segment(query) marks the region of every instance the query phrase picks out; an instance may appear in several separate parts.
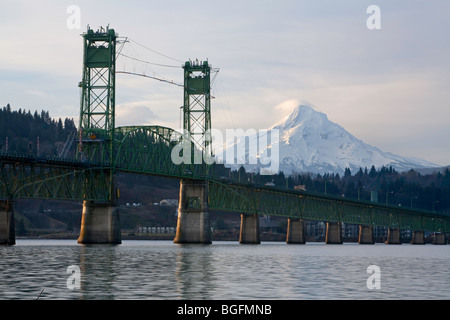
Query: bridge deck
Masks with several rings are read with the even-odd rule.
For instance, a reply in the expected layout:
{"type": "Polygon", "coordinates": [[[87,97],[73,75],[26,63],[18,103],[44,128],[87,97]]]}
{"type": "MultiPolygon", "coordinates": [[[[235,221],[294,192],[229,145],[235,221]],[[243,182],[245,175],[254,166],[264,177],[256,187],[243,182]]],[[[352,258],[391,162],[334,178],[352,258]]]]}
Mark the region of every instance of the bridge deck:
{"type": "MultiPolygon", "coordinates": [[[[218,179],[202,166],[179,166],[176,171],[171,167],[166,169],[157,166],[152,170],[138,170],[129,166],[111,168],[107,163],[104,167],[98,164],[69,159],[48,158],[14,154],[0,154],[0,197],[5,199],[14,198],[37,198],[108,201],[109,174],[111,170],[124,172],[156,175],[179,179],[187,179],[204,180],[208,185],[208,202],[210,210],[223,210],[244,213],[254,213],[263,215],[282,216],[312,220],[379,226],[404,229],[446,232],[450,229],[450,216],[440,213],[382,204],[296,190],[266,186],[261,186],[218,179]]],[[[132,166],[139,165],[136,156],[132,166]]],[[[160,159],[159,164],[165,162],[160,159]]]]}

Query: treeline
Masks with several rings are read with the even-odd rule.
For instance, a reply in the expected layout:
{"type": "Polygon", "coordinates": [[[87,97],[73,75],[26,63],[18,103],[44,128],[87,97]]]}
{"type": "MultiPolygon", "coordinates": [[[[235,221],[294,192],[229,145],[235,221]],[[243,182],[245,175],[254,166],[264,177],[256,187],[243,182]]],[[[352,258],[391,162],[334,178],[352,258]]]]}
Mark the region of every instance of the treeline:
{"type": "Polygon", "coordinates": [[[48,111],[35,111],[32,115],[31,111],[22,109],[12,111],[10,104],[6,106],[0,109],[0,147],[2,152],[7,152],[29,153],[50,156],[57,156],[64,146],[67,139],[70,135],[76,134],[77,130],[73,119],[61,119],[55,120],[51,118],[48,111]]]}
{"type": "Polygon", "coordinates": [[[438,171],[431,174],[422,174],[418,171],[398,172],[391,167],[382,167],[378,170],[373,165],[370,169],[361,167],[358,172],[353,173],[347,168],[343,176],[336,174],[311,174],[307,173],[286,175],[282,172],[271,176],[247,172],[242,166],[238,171],[233,171],[228,174],[230,178],[259,185],[269,184],[277,187],[293,189],[305,189],[312,192],[367,201],[375,200],[379,203],[432,211],[450,214],[450,171],[447,167],[442,174],[438,171]]]}

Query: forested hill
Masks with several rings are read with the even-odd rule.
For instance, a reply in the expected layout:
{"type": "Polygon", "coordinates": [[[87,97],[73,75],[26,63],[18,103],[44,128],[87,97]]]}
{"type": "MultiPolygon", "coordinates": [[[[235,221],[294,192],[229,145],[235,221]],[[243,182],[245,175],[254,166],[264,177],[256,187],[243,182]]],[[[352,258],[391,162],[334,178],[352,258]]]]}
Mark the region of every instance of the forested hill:
{"type": "Polygon", "coordinates": [[[9,103],[0,109],[0,141],[1,151],[8,152],[30,153],[48,156],[57,156],[64,146],[65,143],[70,135],[76,134],[77,130],[73,119],[61,119],[55,120],[51,118],[49,112],[42,110],[41,112],[35,111],[33,113],[24,109],[13,110],[9,103]],[[39,150],[38,147],[38,140],[39,142],[39,150]]]}

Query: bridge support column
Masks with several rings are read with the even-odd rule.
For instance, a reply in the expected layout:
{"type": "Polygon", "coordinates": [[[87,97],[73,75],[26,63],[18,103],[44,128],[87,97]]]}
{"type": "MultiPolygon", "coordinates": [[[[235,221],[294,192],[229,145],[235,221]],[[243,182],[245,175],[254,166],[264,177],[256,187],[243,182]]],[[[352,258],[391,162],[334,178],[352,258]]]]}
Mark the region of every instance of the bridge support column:
{"type": "Polygon", "coordinates": [[[401,244],[400,233],[400,229],[396,228],[388,228],[387,238],[385,242],[387,244],[401,244]]]}
{"type": "Polygon", "coordinates": [[[80,234],[78,241],[79,244],[121,244],[121,232],[118,208],[111,203],[96,203],[93,201],[84,201],[83,204],[82,218],[80,234]]]}
{"type": "Polygon", "coordinates": [[[190,243],[211,244],[211,235],[210,220],[208,204],[207,185],[204,181],[188,180],[180,180],[180,190],[178,214],[176,237],[175,236],[174,243],[190,243]]]}
{"type": "Polygon", "coordinates": [[[326,236],[325,243],[328,244],[341,244],[343,243],[342,236],[342,226],[340,222],[327,222],[326,236]]]}
{"type": "Polygon", "coordinates": [[[373,228],[372,226],[368,226],[360,225],[359,228],[359,234],[358,243],[361,244],[374,244],[373,228]]]}
{"type": "Polygon", "coordinates": [[[425,244],[425,242],[424,231],[413,231],[410,243],[413,244],[425,244]]]}
{"type": "Polygon", "coordinates": [[[306,242],[305,237],[306,239],[306,234],[305,225],[303,219],[295,219],[289,218],[288,220],[287,231],[287,237],[286,242],[289,244],[305,244],[306,242]]]}
{"type": "Polygon", "coordinates": [[[434,244],[441,245],[445,245],[445,233],[434,233],[433,238],[433,239],[432,243],[434,244]]]}
{"type": "Polygon", "coordinates": [[[13,202],[10,200],[0,202],[0,245],[15,245],[15,232],[14,217],[13,202]]]}
{"type": "Polygon", "coordinates": [[[241,214],[241,221],[240,232],[239,243],[244,244],[260,244],[259,216],[256,214],[241,214]]]}

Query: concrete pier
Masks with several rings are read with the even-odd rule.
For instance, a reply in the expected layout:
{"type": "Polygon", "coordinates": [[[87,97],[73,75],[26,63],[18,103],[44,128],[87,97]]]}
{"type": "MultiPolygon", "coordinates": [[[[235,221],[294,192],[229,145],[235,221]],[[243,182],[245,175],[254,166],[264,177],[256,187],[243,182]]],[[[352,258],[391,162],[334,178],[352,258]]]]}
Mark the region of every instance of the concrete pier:
{"type": "Polygon", "coordinates": [[[1,201],[0,204],[0,245],[15,245],[15,234],[14,215],[13,202],[9,200],[7,201],[1,201]]]}
{"type": "Polygon", "coordinates": [[[445,237],[445,233],[434,233],[433,235],[433,239],[432,243],[435,244],[440,245],[444,245],[446,244],[445,237]]]}
{"type": "Polygon", "coordinates": [[[287,236],[286,243],[291,244],[305,244],[306,242],[306,228],[303,220],[301,219],[295,219],[289,218],[288,220],[287,231],[287,236]]]}
{"type": "Polygon", "coordinates": [[[412,234],[410,244],[425,244],[425,240],[424,231],[413,231],[412,234]]]}
{"type": "Polygon", "coordinates": [[[327,222],[326,234],[325,243],[328,244],[341,244],[343,243],[342,234],[342,226],[340,222],[327,222]]]}
{"type": "Polygon", "coordinates": [[[385,242],[387,244],[401,244],[400,229],[394,228],[388,228],[387,238],[385,242]]]}
{"type": "Polygon", "coordinates": [[[79,244],[121,244],[121,230],[118,209],[113,203],[96,203],[92,201],[84,201],[83,204],[82,218],[80,234],[78,241],[79,244]]]}
{"type": "Polygon", "coordinates": [[[372,244],[376,243],[374,241],[373,228],[372,226],[368,226],[360,225],[359,228],[359,232],[358,243],[361,244],[372,244]]]}
{"type": "Polygon", "coordinates": [[[240,232],[239,243],[244,244],[260,244],[259,216],[256,214],[241,214],[241,221],[240,232]]]}
{"type": "Polygon", "coordinates": [[[211,235],[210,220],[208,204],[207,185],[204,181],[188,180],[180,180],[180,190],[178,214],[177,227],[177,232],[173,243],[186,243],[211,244],[211,235]]]}

